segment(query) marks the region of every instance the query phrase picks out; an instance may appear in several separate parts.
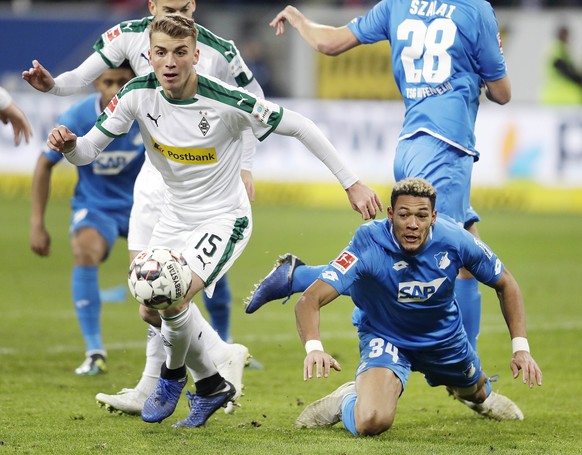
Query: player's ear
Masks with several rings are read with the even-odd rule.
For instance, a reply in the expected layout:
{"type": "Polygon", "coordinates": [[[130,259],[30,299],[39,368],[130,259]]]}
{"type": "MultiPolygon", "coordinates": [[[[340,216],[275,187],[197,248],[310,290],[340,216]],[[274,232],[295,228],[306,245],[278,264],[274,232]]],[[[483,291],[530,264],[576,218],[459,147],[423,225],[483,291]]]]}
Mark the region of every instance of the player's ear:
{"type": "Polygon", "coordinates": [[[148,8],[150,12],[151,15],[155,16],[157,11],[156,5],[154,1],[155,0],[148,0],[148,8]]]}

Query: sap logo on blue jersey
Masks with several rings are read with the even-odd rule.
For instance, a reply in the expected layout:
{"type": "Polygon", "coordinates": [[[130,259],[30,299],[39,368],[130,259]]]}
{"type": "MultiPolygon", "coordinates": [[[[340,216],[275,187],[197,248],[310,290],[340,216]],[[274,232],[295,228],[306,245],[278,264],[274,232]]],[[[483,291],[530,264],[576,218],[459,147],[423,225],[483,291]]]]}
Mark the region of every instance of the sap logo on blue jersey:
{"type": "Polygon", "coordinates": [[[398,301],[402,303],[413,302],[422,302],[427,300],[436,293],[442,284],[446,279],[446,277],[442,277],[426,283],[417,281],[405,282],[399,283],[398,297],[398,301]]]}
{"type": "Polygon", "coordinates": [[[125,167],[134,159],[137,154],[137,151],[108,151],[101,154],[95,161],[93,165],[93,172],[98,175],[117,175],[122,172],[125,167]]]}

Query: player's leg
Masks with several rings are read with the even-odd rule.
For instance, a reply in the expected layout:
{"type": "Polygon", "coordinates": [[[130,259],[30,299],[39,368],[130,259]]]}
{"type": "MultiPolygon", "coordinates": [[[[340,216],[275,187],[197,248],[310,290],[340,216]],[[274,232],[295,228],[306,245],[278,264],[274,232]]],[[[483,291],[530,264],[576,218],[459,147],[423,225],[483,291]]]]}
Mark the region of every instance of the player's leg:
{"type": "Polygon", "coordinates": [[[357,370],[356,383],[346,383],[330,394],[306,407],[295,422],[297,426],[311,428],[332,425],[341,420],[345,428],[355,435],[372,435],[379,434],[390,428],[395,418],[397,403],[410,373],[410,365],[406,356],[402,354],[388,341],[369,333],[359,332],[360,340],[360,364],[357,370]]]}
{"type": "Polygon", "coordinates": [[[212,327],[216,330],[222,340],[226,341],[230,341],[230,324],[231,302],[231,293],[226,273],[216,284],[212,299],[203,292],[203,300],[209,316],[212,327]]]}
{"type": "Polygon", "coordinates": [[[445,385],[450,394],[456,399],[474,411],[485,417],[497,420],[523,420],[523,414],[517,405],[510,399],[500,394],[492,392],[491,383],[482,370],[480,359],[463,333],[464,342],[454,341],[449,349],[441,347],[438,353],[424,352],[421,358],[413,359],[414,369],[423,372],[427,383],[431,386],[445,385]],[[444,357],[447,361],[443,362],[444,357]]]}
{"type": "Polygon", "coordinates": [[[96,210],[81,209],[73,212],[71,230],[71,242],[74,264],[72,275],[72,294],[77,317],[85,343],[86,351],[86,360],[74,371],[80,375],[94,375],[106,372],[106,352],[102,339],[100,319],[101,313],[101,302],[99,293],[98,272],[99,265],[107,256],[118,235],[117,226],[114,219],[96,210]]]}
{"type": "Polygon", "coordinates": [[[325,267],[324,265],[318,266],[308,266],[295,255],[288,253],[278,259],[269,274],[258,283],[250,296],[245,300],[245,312],[249,314],[253,313],[267,303],[274,300],[283,299],[283,304],[287,302],[292,294],[302,292],[314,282],[325,267]]]}
{"type": "Polygon", "coordinates": [[[193,370],[198,378],[195,383],[197,394],[191,397],[191,412],[186,420],[179,422],[180,426],[200,426],[221,406],[226,404],[236,393],[235,387],[221,376],[211,359],[205,346],[205,340],[200,329],[203,319],[200,313],[190,311],[189,303],[192,298],[203,289],[212,298],[215,282],[227,271],[242,252],[249,240],[252,227],[250,208],[222,217],[216,217],[189,229],[177,230],[160,219],[151,238],[151,244],[163,247],[171,247],[181,251],[192,272],[192,283],[182,303],[174,305],[160,312],[162,320],[161,332],[167,356],[154,393],[146,400],[141,417],[148,422],[160,421],[173,413],[186,379],[186,365],[193,370]]]}

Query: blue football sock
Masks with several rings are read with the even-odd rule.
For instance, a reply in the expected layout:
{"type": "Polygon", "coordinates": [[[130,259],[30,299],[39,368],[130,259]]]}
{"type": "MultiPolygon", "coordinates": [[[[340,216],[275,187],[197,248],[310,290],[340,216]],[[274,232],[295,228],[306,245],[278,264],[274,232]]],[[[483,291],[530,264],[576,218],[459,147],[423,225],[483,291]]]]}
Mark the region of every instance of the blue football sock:
{"type": "Polygon", "coordinates": [[[321,272],[326,266],[324,265],[317,266],[299,265],[294,271],[292,281],[292,293],[297,293],[305,291],[319,276],[321,272]]]}
{"type": "Polygon", "coordinates": [[[85,341],[87,353],[98,352],[104,352],[104,346],[102,341],[100,323],[101,300],[100,299],[98,281],[98,266],[74,266],[72,274],[72,290],[73,300],[82,334],[85,341]]]}
{"type": "Polygon", "coordinates": [[[230,341],[230,327],[231,293],[226,274],[216,283],[212,299],[210,298],[203,292],[203,300],[206,308],[209,314],[211,326],[216,330],[222,340],[226,341],[230,341]]]}
{"type": "Polygon", "coordinates": [[[349,431],[354,435],[357,436],[359,435],[356,429],[354,410],[357,398],[356,393],[352,393],[347,395],[343,398],[341,406],[342,414],[342,422],[345,428],[349,431]]]}
{"type": "Polygon", "coordinates": [[[480,331],[481,309],[481,295],[479,291],[477,278],[469,279],[457,279],[455,285],[455,293],[461,312],[463,325],[468,337],[469,341],[476,353],[477,351],[477,339],[480,331]]]}

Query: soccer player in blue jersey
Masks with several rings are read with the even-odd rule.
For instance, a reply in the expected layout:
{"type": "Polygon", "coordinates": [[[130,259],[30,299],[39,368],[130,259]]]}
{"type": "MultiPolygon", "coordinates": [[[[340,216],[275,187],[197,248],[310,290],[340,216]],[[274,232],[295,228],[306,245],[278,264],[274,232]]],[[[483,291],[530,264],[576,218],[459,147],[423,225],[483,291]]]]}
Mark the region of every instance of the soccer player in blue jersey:
{"type": "MultiPolygon", "coordinates": [[[[489,99],[502,105],[510,101],[511,91],[494,11],[485,0],[453,0],[446,2],[421,2],[417,0],[384,0],[379,2],[366,14],[341,27],[332,27],[312,22],[294,7],[288,6],[270,22],[279,36],[285,32],[285,22],[289,22],[312,48],[327,55],[338,55],[359,45],[388,40],[391,44],[393,73],[406,107],[405,115],[394,162],[395,181],[408,177],[423,177],[434,185],[438,194],[436,205],[438,211],[449,216],[478,236],[475,222],[480,219],[470,206],[470,187],[473,162],[478,160],[479,154],[475,147],[474,127],[482,88],[489,99]]],[[[477,280],[463,268],[455,287],[463,315],[463,323],[472,345],[476,349],[480,323],[481,301],[477,280]]],[[[286,255],[276,266],[282,269],[277,275],[293,278],[291,292],[301,292],[312,282],[319,270],[304,269],[294,256],[286,255]]],[[[281,280],[270,286],[270,280],[260,284],[247,306],[247,312],[253,312],[267,301],[288,296],[283,290],[288,287],[281,280]]]]}
{"type": "MultiPolygon", "coordinates": [[[[98,268],[107,257],[118,237],[127,237],[130,213],[133,201],[133,185],[144,161],[144,148],[137,124],[133,124],[128,135],[114,140],[99,159],[90,165],[78,168],[78,178],[71,206],[73,211],[70,229],[74,265],[72,275],[72,292],[74,305],[86,348],[86,359],[74,372],[79,375],[94,375],[106,372],[106,351],[102,338],[100,322],[101,308],[98,279],[98,268]]],[[[123,85],[135,76],[127,62],[118,68],[105,70],[94,83],[97,92],[76,104],[59,117],[58,123],[66,125],[78,135],[83,135],[91,129],[99,115],[123,85]]],[[[62,154],[49,150],[39,156],[34,172],[32,186],[32,208],[30,242],[32,250],[40,256],[48,256],[50,252],[50,236],[44,220],[50,189],[50,181],[53,167],[63,159],[62,154]]]]}
{"type": "Polygon", "coordinates": [[[512,401],[492,391],[487,377],[462,325],[460,310],[454,287],[459,270],[465,267],[481,282],[495,289],[512,341],[513,355],[509,366],[515,379],[522,370],[522,381],[531,388],[542,383],[542,373],[529,351],[526,331],[525,310],[519,285],[492,250],[445,215],[437,215],[435,208],[436,191],[425,179],[407,178],[394,185],[386,220],[367,223],[358,229],[348,246],[323,270],[318,279],[302,295],[295,308],[298,331],[307,352],[304,362],[304,380],[329,375],[331,369],[341,370],[341,365],[323,349],[319,330],[320,308],[347,292],[359,310],[361,317],[357,324],[360,350],[360,363],[356,373],[356,381],[345,384],[329,395],[307,406],[296,421],[299,427],[315,427],[331,425],[341,421],[353,435],[377,435],[389,429],[394,421],[398,399],[402,394],[411,371],[421,371],[430,386],[445,386],[457,398],[485,417],[501,420],[523,420],[523,414],[512,401]]]}

